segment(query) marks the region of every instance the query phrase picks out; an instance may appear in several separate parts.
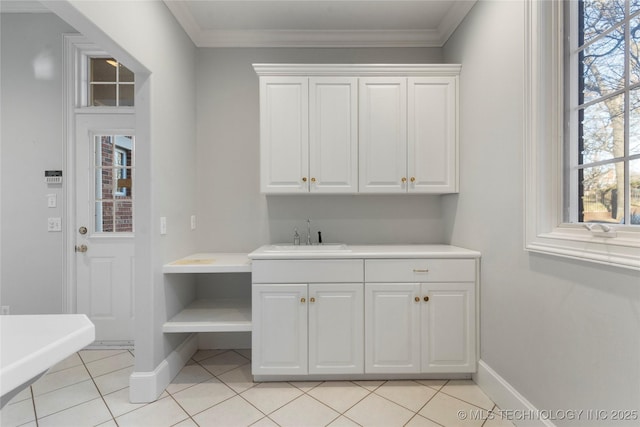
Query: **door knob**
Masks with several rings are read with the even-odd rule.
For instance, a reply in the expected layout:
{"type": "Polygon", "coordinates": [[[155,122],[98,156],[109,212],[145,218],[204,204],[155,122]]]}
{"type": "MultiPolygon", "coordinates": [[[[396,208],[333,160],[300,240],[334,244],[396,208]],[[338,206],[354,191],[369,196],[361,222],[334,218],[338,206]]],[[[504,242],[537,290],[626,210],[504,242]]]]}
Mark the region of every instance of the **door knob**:
{"type": "Polygon", "coordinates": [[[85,235],[87,232],[88,231],[86,227],[85,226],[81,226],[78,231],[81,235],[85,235]]]}
{"type": "Polygon", "coordinates": [[[88,251],[88,249],[87,245],[83,245],[85,244],[78,246],[77,244],[75,247],[75,252],[77,252],[84,253],[88,251]]]}

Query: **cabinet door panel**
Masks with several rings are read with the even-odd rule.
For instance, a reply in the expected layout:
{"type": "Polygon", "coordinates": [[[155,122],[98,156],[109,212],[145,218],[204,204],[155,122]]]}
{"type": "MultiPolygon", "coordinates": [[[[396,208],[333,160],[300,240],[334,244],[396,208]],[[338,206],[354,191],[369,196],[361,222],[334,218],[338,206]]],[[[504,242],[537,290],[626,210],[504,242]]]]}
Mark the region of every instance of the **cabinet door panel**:
{"type": "Polygon", "coordinates": [[[357,103],[357,78],[328,77],[324,78],[310,78],[309,128],[310,132],[310,167],[309,171],[310,179],[310,191],[324,193],[357,193],[358,138],[357,103]]]}
{"type": "Polygon", "coordinates": [[[380,77],[360,78],[359,90],[360,143],[359,152],[360,159],[359,166],[359,192],[379,192],[394,193],[407,191],[407,184],[402,182],[402,178],[406,178],[407,168],[407,136],[406,132],[407,106],[406,78],[380,77]]]}
{"type": "Polygon", "coordinates": [[[362,284],[311,284],[309,291],[309,374],[318,374],[364,373],[364,327],[363,320],[364,300],[362,284]]]}
{"type": "Polygon", "coordinates": [[[422,338],[423,372],[475,372],[476,368],[475,341],[475,283],[431,283],[422,285],[422,296],[429,296],[429,301],[422,304],[422,316],[423,334],[422,338]]]}
{"type": "Polygon", "coordinates": [[[365,373],[415,373],[420,371],[420,303],[414,300],[419,294],[420,288],[418,284],[405,283],[401,284],[378,283],[374,284],[365,283],[365,323],[367,327],[365,331],[365,373]]]}
{"type": "Polygon", "coordinates": [[[308,79],[296,77],[262,77],[260,81],[260,109],[261,191],[265,193],[285,193],[308,192],[308,79]]]}
{"type": "Polygon", "coordinates": [[[456,163],[457,135],[456,77],[421,77],[423,78],[408,78],[408,174],[410,179],[409,192],[441,193],[457,191],[457,167],[456,163]]]}
{"type": "Polygon", "coordinates": [[[252,374],[257,375],[300,374],[307,374],[307,285],[303,284],[269,285],[258,285],[254,284],[252,288],[252,321],[253,325],[252,338],[252,374]]]}

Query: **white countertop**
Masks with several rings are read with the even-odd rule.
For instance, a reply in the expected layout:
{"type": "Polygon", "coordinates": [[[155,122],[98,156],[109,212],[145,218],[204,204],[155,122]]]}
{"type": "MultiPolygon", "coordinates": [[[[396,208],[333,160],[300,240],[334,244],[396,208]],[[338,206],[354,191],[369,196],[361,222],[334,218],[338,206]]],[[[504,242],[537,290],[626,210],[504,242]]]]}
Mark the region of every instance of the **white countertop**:
{"type": "Polygon", "coordinates": [[[278,252],[270,250],[273,245],[266,245],[259,248],[248,255],[251,260],[265,260],[269,259],[273,260],[284,259],[349,259],[360,258],[371,259],[375,258],[380,259],[405,258],[478,258],[481,256],[480,252],[449,245],[429,244],[431,245],[347,245],[348,251],[339,251],[333,252],[329,251],[307,252],[302,251],[288,252],[278,252]]]}
{"type": "Polygon", "coordinates": [[[163,268],[163,273],[219,273],[242,272],[251,272],[251,263],[246,253],[197,253],[164,265],[163,268]]]}
{"type": "Polygon", "coordinates": [[[10,396],[56,364],[93,342],[95,338],[95,328],[92,322],[83,314],[64,314],[62,315],[10,315],[0,316],[0,393],[4,404],[6,396],[10,396]]]}

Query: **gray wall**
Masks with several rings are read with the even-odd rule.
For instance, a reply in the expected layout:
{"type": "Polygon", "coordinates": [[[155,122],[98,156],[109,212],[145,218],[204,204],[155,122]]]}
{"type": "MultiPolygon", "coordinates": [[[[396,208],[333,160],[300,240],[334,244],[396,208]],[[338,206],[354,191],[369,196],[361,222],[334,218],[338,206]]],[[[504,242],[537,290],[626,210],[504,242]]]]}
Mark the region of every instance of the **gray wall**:
{"type": "MultiPolygon", "coordinates": [[[[640,409],[640,273],[576,261],[524,252],[523,173],[523,90],[524,2],[482,1],[477,3],[444,49],[445,61],[463,63],[461,79],[461,186],[459,196],[446,196],[443,200],[448,235],[452,244],[482,251],[481,302],[481,359],[506,380],[539,409],[602,409],[640,409]]],[[[567,423],[558,419],[558,426],[567,423]]]]}
{"type": "Polygon", "coordinates": [[[53,14],[0,14],[1,59],[0,82],[1,115],[0,152],[1,156],[0,177],[1,186],[0,241],[0,305],[9,305],[12,314],[61,313],[63,308],[63,232],[47,232],[47,217],[62,217],[64,225],[63,209],[65,202],[61,185],[47,185],[44,181],[44,170],[62,170],[63,166],[62,47],[62,34],[76,31],[53,14]],[[46,194],[57,194],[57,208],[47,208],[46,194]]]}
{"type": "Polygon", "coordinates": [[[442,49],[397,49],[199,49],[197,57],[198,189],[198,248],[203,251],[251,251],[264,244],[291,241],[294,227],[306,231],[305,218],[312,218],[312,235],[317,238],[316,231],[321,230],[325,242],[368,243],[442,243],[444,238],[440,196],[412,195],[375,196],[367,195],[290,195],[266,196],[259,193],[259,95],[258,78],[251,63],[442,63],[442,49]]]}

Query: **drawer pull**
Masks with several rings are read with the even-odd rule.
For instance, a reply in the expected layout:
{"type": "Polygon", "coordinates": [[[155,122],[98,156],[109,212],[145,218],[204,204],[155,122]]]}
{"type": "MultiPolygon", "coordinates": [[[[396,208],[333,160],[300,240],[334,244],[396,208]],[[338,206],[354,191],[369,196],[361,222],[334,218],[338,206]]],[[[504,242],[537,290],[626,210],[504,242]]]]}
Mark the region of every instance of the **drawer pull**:
{"type": "Polygon", "coordinates": [[[413,269],[413,272],[416,273],[427,273],[430,271],[427,269],[413,269]]]}

